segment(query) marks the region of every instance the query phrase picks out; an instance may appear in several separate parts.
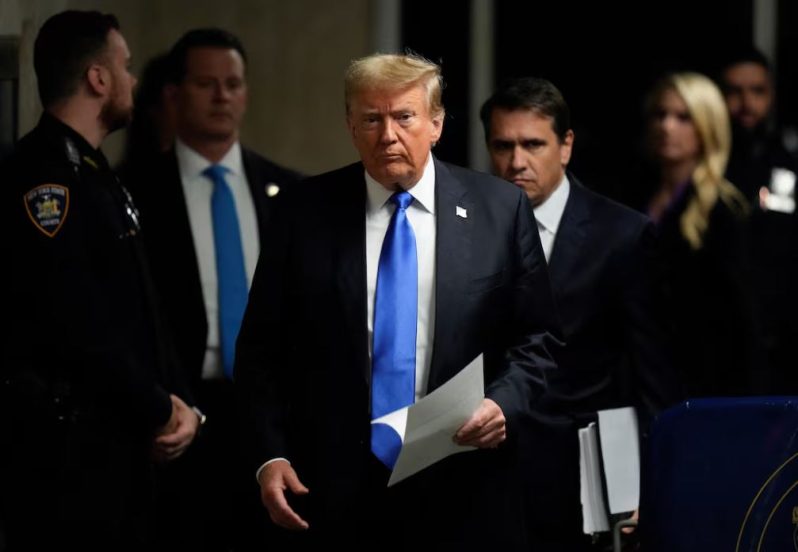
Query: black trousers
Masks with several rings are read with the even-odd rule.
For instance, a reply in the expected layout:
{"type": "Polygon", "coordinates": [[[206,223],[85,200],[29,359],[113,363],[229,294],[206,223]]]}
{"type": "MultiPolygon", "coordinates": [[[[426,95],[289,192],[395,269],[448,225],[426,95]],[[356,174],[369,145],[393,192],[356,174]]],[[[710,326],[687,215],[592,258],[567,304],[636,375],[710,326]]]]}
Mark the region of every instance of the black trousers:
{"type": "MultiPolygon", "coordinates": [[[[292,532],[281,530],[272,542],[277,550],[326,550],[333,546],[356,550],[398,551],[435,549],[440,550],[529,550],[522,524],[520,495],[510,492],[487,504],[470,491],[485,474],[472,469],[477,451],[452,456],[388,489],[389,471],[370,452],[363,464],[363,479],[358,486],[351,486],[351,496],[335,493],[346,501],[339,508],[319,497],[319,487],[316,487],[315,503],[307,497],[300,499],[289,495],[289,503],[312,525],[308,531],[292,532]],[[517,516],[514,520],[503,519],[504,515],[517,516]]],[[[312,495],[315,486],[308,482],[312,495]]]]}
{"type": "Polygon", "coordinates": [[[31,401],[22,401],[23,393],[0,393],[0,531],[4,532],[0,548],[6,552],[53,550],[150,550],[153,477],[149,456],[149,436],[134,433],[122,420],[113,418],[113,412],[89,404],[69,405],[59,412],[31,401]]]}
{"type": "Polygon", "coordinates": [[[158,493],[156,514],[158,550],[185,550],[215,552],[234,550],[263,550],[268,527],[266,510],[260,503],[258,486],[254,474],[245,461],[244,444],[239,435],[238,415],[232,382],[225,380],[202,381],[196,394],[197,404],[208,419],[195,441],[183,456],[170,464],[161,467],[158,474],[158,493]]]}

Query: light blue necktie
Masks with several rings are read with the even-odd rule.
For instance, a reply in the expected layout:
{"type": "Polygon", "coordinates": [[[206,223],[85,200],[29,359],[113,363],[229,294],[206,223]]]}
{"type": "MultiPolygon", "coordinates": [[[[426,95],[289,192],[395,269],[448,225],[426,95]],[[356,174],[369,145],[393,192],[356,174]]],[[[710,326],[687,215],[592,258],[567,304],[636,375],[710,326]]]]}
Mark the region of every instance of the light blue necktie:
{"type": "Polygon", "coordinates": [[[225,179],[226,168],[219,165],[212,165],[202,172],[214,185],[211,202],[218,287],[219,326],[221,357],[225,375],[232,380],[236,340],[248,299],[248,288],[240,229],[233,194],[225,179]]]}
{"type": "MultiPolygon", "coordinates": [[[[408,192],[404,191],[392,195],[391,200],[396,206],[384,239],[380,256],[375,297],[372,366],[372,420],[415,402],[415,382],[418,279],[416,240],[405,211],[414,199],[408,192]]],[[[371,447],[374,454],[388,467],[392,470],[401,449],[401,438],[389,425],[378,423],[371,426],[371,447]]]]}

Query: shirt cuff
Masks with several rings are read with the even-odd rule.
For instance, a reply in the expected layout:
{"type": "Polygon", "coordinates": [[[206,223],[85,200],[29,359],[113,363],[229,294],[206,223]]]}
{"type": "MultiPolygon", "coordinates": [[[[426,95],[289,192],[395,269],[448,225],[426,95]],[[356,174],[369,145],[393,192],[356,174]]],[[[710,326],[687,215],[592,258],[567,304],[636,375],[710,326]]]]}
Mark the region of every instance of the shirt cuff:
{"type": "Polygon", "coordinates": [[[281,457],[277,457],[269,460],[260,466],[260,467],[256,472],[256,481],[260,486],[260,481],[259,477],[262,471],[270,464],[277,461],[286,461],[290,466],[290,462],[285,458],[281,457]]]}

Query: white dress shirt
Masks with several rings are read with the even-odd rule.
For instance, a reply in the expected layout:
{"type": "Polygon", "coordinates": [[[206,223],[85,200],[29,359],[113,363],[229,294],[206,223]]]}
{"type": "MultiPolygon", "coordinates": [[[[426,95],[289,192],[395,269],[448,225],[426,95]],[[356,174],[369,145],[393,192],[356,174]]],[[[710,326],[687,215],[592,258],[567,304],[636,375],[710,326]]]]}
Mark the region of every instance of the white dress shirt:
{"type": "MultiPolygon", "coordinates": [[[[415,235],[418,266],[418,290],[415,395],[416,400],[426,395],[427,381],[431,361],[435,316],[435,292],[434,288],[436,236],[435,213],[435,172],[434,163],[430,153],[421,179],[408,191],[414,198],[407,210],[408,219],[415,235]]],[[[395,206],[389,199],[394,193],[381,185],[366,172],[365,176],[367,196],[366,217],[367,319],[370,357],[372,352],[373,337],[374,303],[379,262],[382,246],[395,206]]]]}
{"type": "MultiPolygon", "coordinates": [[[[210,179],[201,173],[213,164],[178,139],[175,148],[199,269],[208,326],[207,348],[202,373],[203,379],[223,378],[223,369],[220,356],[218,309],[218,285],[211,205],[211,198],[214,185],[210,179]]],[[[259,253],[259,239],[256,210],[243,166],[240,144],[236,142],[218,164],[227,168],[225,179],[232,192],[239,221],[248,287],[251,285],[259,253]]]]}
{"type": "Polygon", "coordinates": [[[556,236],[569,195],[570,191],[570,184],[568,178],[564,174],[563,178],[553,192],[544,202],[533,209],[537,223],[541,242],[547,262],[549,261],[556,236]]]}

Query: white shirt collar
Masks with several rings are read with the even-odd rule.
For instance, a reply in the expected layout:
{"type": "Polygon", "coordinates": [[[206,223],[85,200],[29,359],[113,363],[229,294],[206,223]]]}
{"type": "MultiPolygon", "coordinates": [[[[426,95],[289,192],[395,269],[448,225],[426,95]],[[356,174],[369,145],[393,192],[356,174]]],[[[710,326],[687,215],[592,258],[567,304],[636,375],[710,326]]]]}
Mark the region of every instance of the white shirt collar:
{"type": "Polygon", "coordinates": [[[569,196],[570,188],[570,182],[565,174],[563,178],[553,192],[544,202],[533,209],[537,223],[552,234],[556,234],[569,196]]]}
{"type": "MultiPolygon", "coordinates": [[[[213,164],[197,152],[185,144],[178,138],[175,142],[175,151],[181,175],[196,177],[200,176],[204,170],[213,164]]],[[[235,175],[243,175],[243,164],[241,150],[239,143],[235,142],[221,160],[217,164],[223,166],[231,173],[235,175]]]]}
{"type": "MultiPolygon", "coordinates": [[[[421,178],[409,191],[418,204],[432,214],[435,212],[435,170],[432,153],[430,153],[421,178]]],[[[374,213],[381,209],[384,205],[394,193],[383,186],[364,170],[367,193],[367,208],[370,213],[374,213]]]]}

